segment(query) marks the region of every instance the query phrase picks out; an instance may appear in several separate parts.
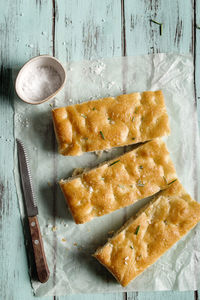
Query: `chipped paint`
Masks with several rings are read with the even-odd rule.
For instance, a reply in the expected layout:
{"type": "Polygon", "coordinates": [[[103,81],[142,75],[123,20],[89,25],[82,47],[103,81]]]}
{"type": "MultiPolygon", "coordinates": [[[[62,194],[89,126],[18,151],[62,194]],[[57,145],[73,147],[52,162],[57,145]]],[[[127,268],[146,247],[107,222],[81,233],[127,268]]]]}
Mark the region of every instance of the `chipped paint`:
{"type": "Polygon", "coordinates": [[[176,46],[179,47],[181,39],[183,32],[182,33],[183,29],[183,21],[178,18],[176,28],[174,40],[174,43],[178,45],[176,46]]]}
{"type": "Polygon", "coordinates": [[[3,212],[3,199],[4,191],[4,187],[3,183],[0,182],[0,217],[3,212]]]}

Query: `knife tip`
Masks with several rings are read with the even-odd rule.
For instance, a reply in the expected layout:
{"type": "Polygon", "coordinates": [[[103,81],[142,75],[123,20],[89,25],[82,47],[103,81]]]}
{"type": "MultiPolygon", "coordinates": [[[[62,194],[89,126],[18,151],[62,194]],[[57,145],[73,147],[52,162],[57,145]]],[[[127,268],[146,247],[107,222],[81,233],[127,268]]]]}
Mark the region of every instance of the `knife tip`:
{"type": "Polygon", "coordinates": [[[16,138],[16,142],[18,147],[22,147],[24,150],[24,145],[22,141],[20,139],[16,138]]]}
{"type": "Polygon", "coordinates": [[[19,143],[21,143],[21,141],[17,138],[16,137],[16,142],[19,143]]]}

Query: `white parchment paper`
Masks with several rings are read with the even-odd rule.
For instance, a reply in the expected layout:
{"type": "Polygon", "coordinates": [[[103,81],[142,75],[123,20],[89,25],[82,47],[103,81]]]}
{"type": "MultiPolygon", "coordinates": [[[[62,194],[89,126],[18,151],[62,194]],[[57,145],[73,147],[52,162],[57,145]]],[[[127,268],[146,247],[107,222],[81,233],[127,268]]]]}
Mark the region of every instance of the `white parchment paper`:
{"type": "MultiPolygon", "coordinates": [[[[199,175],[199,163],[198,159],[199,147],[196,109],[194,97],[193,70],[193,60],[191,55],[157,54],[155,55],[140,56],[91,61],[86,61],[70,63],[66,65],[67,81],[64,90],[52,101],[36,106],[26,104],[16,98],[15,105],[15,136],[19,138],[24,142],[29,156],[34,187],[39,209],[39,220],[51,276],[47,283],[43,284],[33,281],[32,285],[36,295],[63,295],[71,293],[87,293],[156,290],[192,290],[200,288],[200,225],[195,228],[152,266],[139,276],[126,288],[122,288],[107,270],[96,261],[91,255],[97,247],[104,244],[107,240],[109,231],[116,230],[132,215],[150,199],[145,199],[134,205],[104,216],[82,225],[76,225],[67,209],[64,198],[57,183],[59,179],[69,177],[75,167],[82,167],[95,166],[106,159],[115,157],[127,150],[127,148],[114,149],[109,153],[104,153],[99,159],[94,153],[87,153],[79,157],[63,157],[57,154],[57,146],[55,140],[52,123],[50,103],[56,106],[64,106],[110,95],[112,96],[139,91],[162,89],[164,93],[171,126],[171,134],[166,141],[176,168],[180,180],[186,189],[195,199],[199,199],[198,179],[199,175]]],[[[16,158],[15,176],[20,208],[23,217],[23,206],[16,158]]]]}

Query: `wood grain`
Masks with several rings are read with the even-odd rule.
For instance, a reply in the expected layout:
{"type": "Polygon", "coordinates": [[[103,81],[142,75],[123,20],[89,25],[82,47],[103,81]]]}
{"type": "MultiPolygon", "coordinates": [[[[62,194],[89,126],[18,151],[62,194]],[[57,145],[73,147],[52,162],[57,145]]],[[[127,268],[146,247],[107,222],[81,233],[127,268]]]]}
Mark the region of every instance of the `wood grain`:
{"type": "MultiPolygon", "coordinates": [[[[154,0],[148,1],[126,0],[124,6],[126,51],[126,55],[137,55],[150,53],[171,52],[185,53],[192,52],[196,46],[194,44],[193,29],[194,13],[192,1],[177,1],[179,0],[172,1],[168,0],[164,1],[154,0]],[[163,25],[163,33],[161,37],[158,26],[150,21],[152,19],[164,24],[163,25]]],[[[179,296],[179,293],[169,292],[159,292],[155,293],[149,293],[149,297],[146,293],[127,293],[127,299],[150,299],[154,298],[161,299],[174,299],[179,296]]],[[[191,299],[195,296],[194,292],[188,292],[184,294],[185,299],[191,299]]]]}
{"type": "Polygon", "coordinates": [[[56,3],[55,32],[55,55],[62,61],[89,59],[96,59],[102,57],[121,56],[121,6],[119,0],[106,0],[102,1],[98,0],[97,1],[89,0],[85,1],[81,0],[71,0],[67,1],[63,0],[57,0],[56,3]]]}
{"type": "MultiPolygon", "coordinates": [[[[193,3],[193,15],[194,13],[193,22],[194,27],[193,30],[194,30],[193,33],[194,53],[194,64],[195,70],[194,68],[195,80],[195,93],[197,109],[198,123],[199,132],[197,133],[198,137],[200,132],[200,29],[196,28],[200,26],[200,2],[196,0],[194,0],[193,3]]],[[[200,298],[200,289],[199,291],[195,291],[194,298],[197,300],[200,298]]],[[[200,192],[200,185],[198,185],[198,188],[200,192]]]]}
{"type": "Polygon", "coordinates": [[[171,300],[190,300],[194,299],[193,292],[189,291],[184,292],[174,291],[166,291],[164,292],[142,292],[138,293],[138,297],[136,299],[131,297],[130,298],[128,294],[127,300],[153,300],[164,300],[162,299],[171,300]]]}
{"type": "Polygon", "coordinates": [[[131,0],[127,0],[124,7],[125,11],[126,43],[126,49],[127,55],[137,55],[150,53],[169,52],[178,52],[187,53],[192,51],[192,30],[193,10],[192,1],[180,1],[176,0],[172,1],[168,0],[164,1],[152,0],[141,1],[131,0]],[[149,21],[152,19],[163,24],[163,33],[161,37],[159,30],[159,26],[149,21]]]}
{"type": "MultiPolygon", "coordinates": [[[[97,59],[103,57],[121,56],[121,4],[119,0],[93,1],[72,0],[68,1],[63,0],[55,1],[56,11],[60,13],[55,15],[55,56],[59,58],[62,61],[70,61],[86,59],[97,59]]],[[[106,299],[115,300],[121,300],[126,297],[126,294],[118,293],[120,294],[113,294],[81,295],[81,299],[96,299],[100,300],[106,299]]],[[[64,299],[75,300],[80,299],[80,295],[68,295],[70,296],[56,297],[57,300],[66,300],[64,299]]],[[[60,210],[58,202],[56,208],[58,215],[60,210]]]]}
{"type": "MultiPolygon", "coordinates": [[[[34,299],[33,293],[31,287],[24,243],[24,237],[21,223],[13,173],[14,161],[13,155],[14,151],[14,134],[13,125],[14,101],[19,101],[16,97],[14,93],[12,74],[27,60],[31,57],[41,53],[51,53],[51,48],[52,44],[51,39],[51,20],[52,8],[48,1],[43,1],[43,5],[39,5],[36,1],[30,1],[27,6],[27,1],[19,0],[9,1],[0,1],[0,47],[1,51],[0,60],[0,124],[0,166],[1,170],[0,179],[0,196],[1,200],[0,221],[0,228],[1,232],[0,241],[0,266],[1,271],[0,276],[0,299],[17,300],[29,300],[34,299]],[[48,14],[48,18],[40,18],[48,14]]],[[[54,299],[48,297],[47,299],[54,299]]]]}
{"type": "Polygon", "coordinates": [[[41,283],[44,283],[48,281],[50,274],[46,259],[42,238],[38,221],[37,216],[32,216],[34,217],[28,217],[29,225],[31,236],[34,253],[35,258],[35,262],[37,271],[38,278],[41,283]]]}
{"type": "Polygon", "coordinates": [[[195,25],[194,32],[194,50],[195,58],[194,56],[195,70],[195,75],[196,91],[195,89],[196,94],[196,98],[198,117],[199,117],[198,120],[199,130],[200,128],[200,87],[200,83],[199,85],[200,79],[200,29],[197,28],[197,26],[200,26],[200,3],[199,1],[195,1],[194,4],[194,27],[195,25]]]}

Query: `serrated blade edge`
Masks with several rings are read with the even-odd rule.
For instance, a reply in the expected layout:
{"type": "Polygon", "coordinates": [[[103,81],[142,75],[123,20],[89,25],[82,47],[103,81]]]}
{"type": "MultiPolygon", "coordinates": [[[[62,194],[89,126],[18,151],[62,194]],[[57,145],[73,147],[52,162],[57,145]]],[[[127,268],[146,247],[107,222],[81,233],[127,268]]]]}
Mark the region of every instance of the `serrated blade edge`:
{"type": "Polygon", "coordinates": [[[31,174],[30,171],[29,161],[23,143],[18,139],[16,139],[17,145],[17,150],[19,162],[19,166],[21,178],[22,187],[23,191],[26,208],[28,216],[34,216],[38,214],[38,210],[36,201],[35,196],[33,191],[32,180],[31,174]]]}

